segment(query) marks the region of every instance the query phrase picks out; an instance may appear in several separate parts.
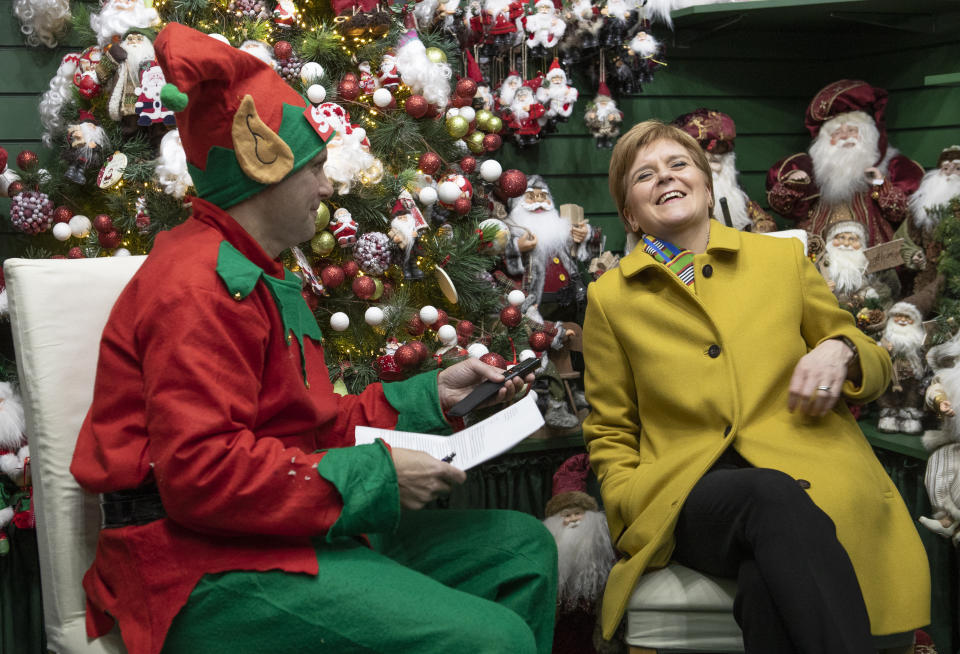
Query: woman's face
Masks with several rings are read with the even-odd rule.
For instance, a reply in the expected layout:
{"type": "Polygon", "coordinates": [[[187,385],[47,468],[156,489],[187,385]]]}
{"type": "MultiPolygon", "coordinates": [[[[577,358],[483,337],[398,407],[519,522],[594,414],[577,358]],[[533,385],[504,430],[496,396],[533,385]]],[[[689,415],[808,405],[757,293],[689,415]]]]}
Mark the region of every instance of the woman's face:
{"type": "Polygon", "coordinates": [[[704,174],[695,164],[690,154],[681,144],[669,139],[658,139],[638,151],[627,175],[626,186],[627,190],[624,215],[633,230],[669,240],[677,234],[686,232],[709,220],[709,210],[712,205],[712,200],[704,174]]]}

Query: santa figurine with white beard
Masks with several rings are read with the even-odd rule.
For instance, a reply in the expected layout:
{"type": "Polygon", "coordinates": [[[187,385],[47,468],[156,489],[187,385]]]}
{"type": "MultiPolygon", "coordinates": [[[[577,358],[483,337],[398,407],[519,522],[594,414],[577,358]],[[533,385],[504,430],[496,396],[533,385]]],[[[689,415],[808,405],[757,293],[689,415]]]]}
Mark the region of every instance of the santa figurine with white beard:
{"type": "Polygon", "coordinates": [[[525,293],[526,298],[520,309],[537,322],[548,320],[563,320],[580,322],[587,291],[578,271],[577,261],[588,261],[603,248],[597,245],[602,241],[602,231],[585,223],[574,226],[559,214],[547,184],[538,174],[527,177],[527,188],[524,194],[510,201],[510,209],[505,221],[511,233],[503,259],[505,269],[525,293]]]}
{"type": "Polygon", "coordinates": [[[546,108],[546,116],[550,119],[565,121],[571,116],[575,103],[579,96],[578,90],[567,83],[567,75],[559,63],[558,59],[554,58],[545,76],[545,83],[537,89],[537,98],[546,108]]]}
{"type": "Polygon", "coordinates": [[[561,18],[553,0],[536,0],[533,13],[522,18],[521,23],[526,34],[526,45],[534,56],[546,56],[547,50],[556,46],[566,31],[566,24],[561,18]]]}
{"type": "Polygon", "coordinates": [[[528,80],[516,91],[506,116],[507,125],[513,130],[514,141],[521,147],[533,145],[539,140],[542,127],[541,117],[545,121],[546,108],[536,98],[532,80],[528,80]]]}
{"type": "Polygon", "coordinates": [[[931,348],[926,355],[927,364],[934,371],[934,376],[925,394],[926,405],[941,418],[941,430],[925,432],[922,442],[926,450],[930,452],[925,471],[925,485],[933,512],[932,517],[921,516],[918,521],[932,532],[952,540],[954,545],[960,544],[960,424],[955,407],[960,405],[960,366],[956,365],[960,351],[960,333],[948,341],[931,348]]]}
{"type": "Polygon", "coordinates": [[[736,127],[732,117],[722,112],[700,108],[678,117],[671,123],[693,136],[704,151],[710,164],[718,217],[738,230],[766,233],[776,231],[777,227],[772,217],[763,210],[758,203],[750,199],[739,185],[735,151],[736,127]],[[721,199],[725,199],[730,221],[722,209],[721,199]]]}
{"type": "Polygon", "coordinates": [[[522,39],[518,32],[518,24],[523,14],[523,4],[517,0],[483,0],[482,23],[484,27],[486,49],[489,53],[494,54],[519,43],[522,39]]]}
{"type": "Polygon", "coordinates": [[[85,172],[88,168],[99,166],[109,146],[109,140],[105,131],[93,115],[85,110],[80,110],[77,121],[67,126],[66,130],[67,140],[70,148],[64,156],[70,165],[64,173],[64,177],[74,183],[82,185],[86,183],[86,176],[85,172]]]}
{"type": "Polygon", "coordinates": [[[556,540],[558,555],[558,586],[557,605],[558,611],[553,650],[554,654],[589,654],[596,651],[592,638],[593,628],[609,572],[617,558],[610,536],[606,517],[594,497],[586,492],[590,469],[588,455],[584,453],[573,456],[564,462],[553,476],[552,498],[546,503],[544,524],[556,540]]]}
{"type": "Polygon", "coordinates": [[[911,294],[904,299],[915,305],[925,317],[931,313],[944,286],[944,277],[938,270],[938,263],[943,246],[942,242],[936,238],[936,232],[943,211],[947,209],[952,199],[960,196],[960,146],[954,145],[943,150],[938,158],[937,167],[926,173],[917,190],[909,198],[910,215],[897,231],[894,237],[905,239],[901,251],[905,265],[906,291],[911,294]]]}
{"type": "Polygon", "coordinates": [[[791,155],[774,164],[767,176],[768,202],[775,211],[789,219],[798,221],[797,226],[819,236],[827,225],[840,220],[854,220],[866,225],[868,233],[868,247],[892,240],[896,226],[906,218],[908,197],[917,189],[924,172],[920,166],[888,145],[884,117],[888,97],[886,91],[857,80],[840,80],[829,85],[816,94],[806,111],[805,124],[814,140],[807,153],[791,155]]]}
{"type": "Polygon", "coordinates": [[[883,432],[896,433],[919,434],[923,432],[921,420],[923,413],[923,389],[927,370],[924,358],[924,348],[926,337],[921,315],[913,305],[903,302],[897,302],[887,312],[888,317],[882,338],[877,342],[889,352],[893,363],[893,374],[891,386],[877,401],[880,411],[878,429],[883,432]]]}
{"type": "Polygon", "coordinates": [[[155,172],[158,182],[166,193],[181,201],[186,193],[193,185],[189,172],[186,156],[180,137],[178,129],[174,129],[165,134],[161,141],[155,168],[155,172]]]}
{"type": "Polygon", "coordinates": [[[864,251],[867,237],[866,228],[860,223],[853,221],[841,221],[832,224],[826,229],[824,254],[817,262],[817,266],[841,307],[856,314],[869,304],[877,306],[887,306],[892,302],[892,298],[899,293],[899,282],[893,271],[885,271],[875,274],[867,274],[869,262],[864,251]]]}

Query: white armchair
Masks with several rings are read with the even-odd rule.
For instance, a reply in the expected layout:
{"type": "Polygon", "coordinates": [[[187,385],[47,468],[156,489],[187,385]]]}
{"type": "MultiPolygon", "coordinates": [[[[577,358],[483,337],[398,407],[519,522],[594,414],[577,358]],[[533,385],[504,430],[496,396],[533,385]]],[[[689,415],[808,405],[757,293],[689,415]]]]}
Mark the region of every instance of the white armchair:
{"type": "Polygon", "coordinates": [[[4,266],[14,341],[30,447],[44,616],[48,650],[56,654],[122,654],[126,651],[116,629],[105,637],[93,640],[86,637],[84,593],[80,581],[93,559],[100,522],[98,497],[81,491],[69,470],[77,435],[91,401],[101,333],[116,298],[146,257],[116,257],[74,260],[7,259],[4,266]]]}

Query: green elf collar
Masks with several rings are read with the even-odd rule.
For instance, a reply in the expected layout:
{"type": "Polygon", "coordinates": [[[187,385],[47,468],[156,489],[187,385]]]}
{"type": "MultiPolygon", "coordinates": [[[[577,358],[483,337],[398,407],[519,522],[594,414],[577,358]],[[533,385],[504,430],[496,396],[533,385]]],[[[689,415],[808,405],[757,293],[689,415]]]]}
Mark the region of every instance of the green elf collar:
{"type": "Polygon", "coordinates": [[[314,316],[305,301],[301,293],[302,281],[290,271],[285,269],[285,278],[281,280],[267,274],[259,267],[248,259],[227,241],[222,241],[219,248],[216,271],[235,300],[242,301],[252,292],[258,281],[262,279],[270,291],[281,317],[285,337],[288,345],[291,341],[290,331],[297,340],[300,347],[301,362],[305,386],[310,387],[307,377],[306,364],[303,348],[303,340],[306,335],[319,343],[322,338],[322,334],[314,316]]]}

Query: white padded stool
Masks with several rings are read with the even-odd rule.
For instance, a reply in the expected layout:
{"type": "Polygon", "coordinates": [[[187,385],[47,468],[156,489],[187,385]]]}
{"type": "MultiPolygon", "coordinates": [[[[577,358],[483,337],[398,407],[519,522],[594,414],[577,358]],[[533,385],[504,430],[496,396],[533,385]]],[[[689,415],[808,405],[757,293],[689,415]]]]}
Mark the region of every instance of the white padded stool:
{"type": "Polygon", "coordinates": [[[705,652],[742,653],[744,649],[741,631],[733,616],[733,605],[736,592],[735,580],[712,577],[672,562],[668,567],[642,575],[630,599],[627,607],[625,641],[631,648],[631,652],[705,652]]]}

